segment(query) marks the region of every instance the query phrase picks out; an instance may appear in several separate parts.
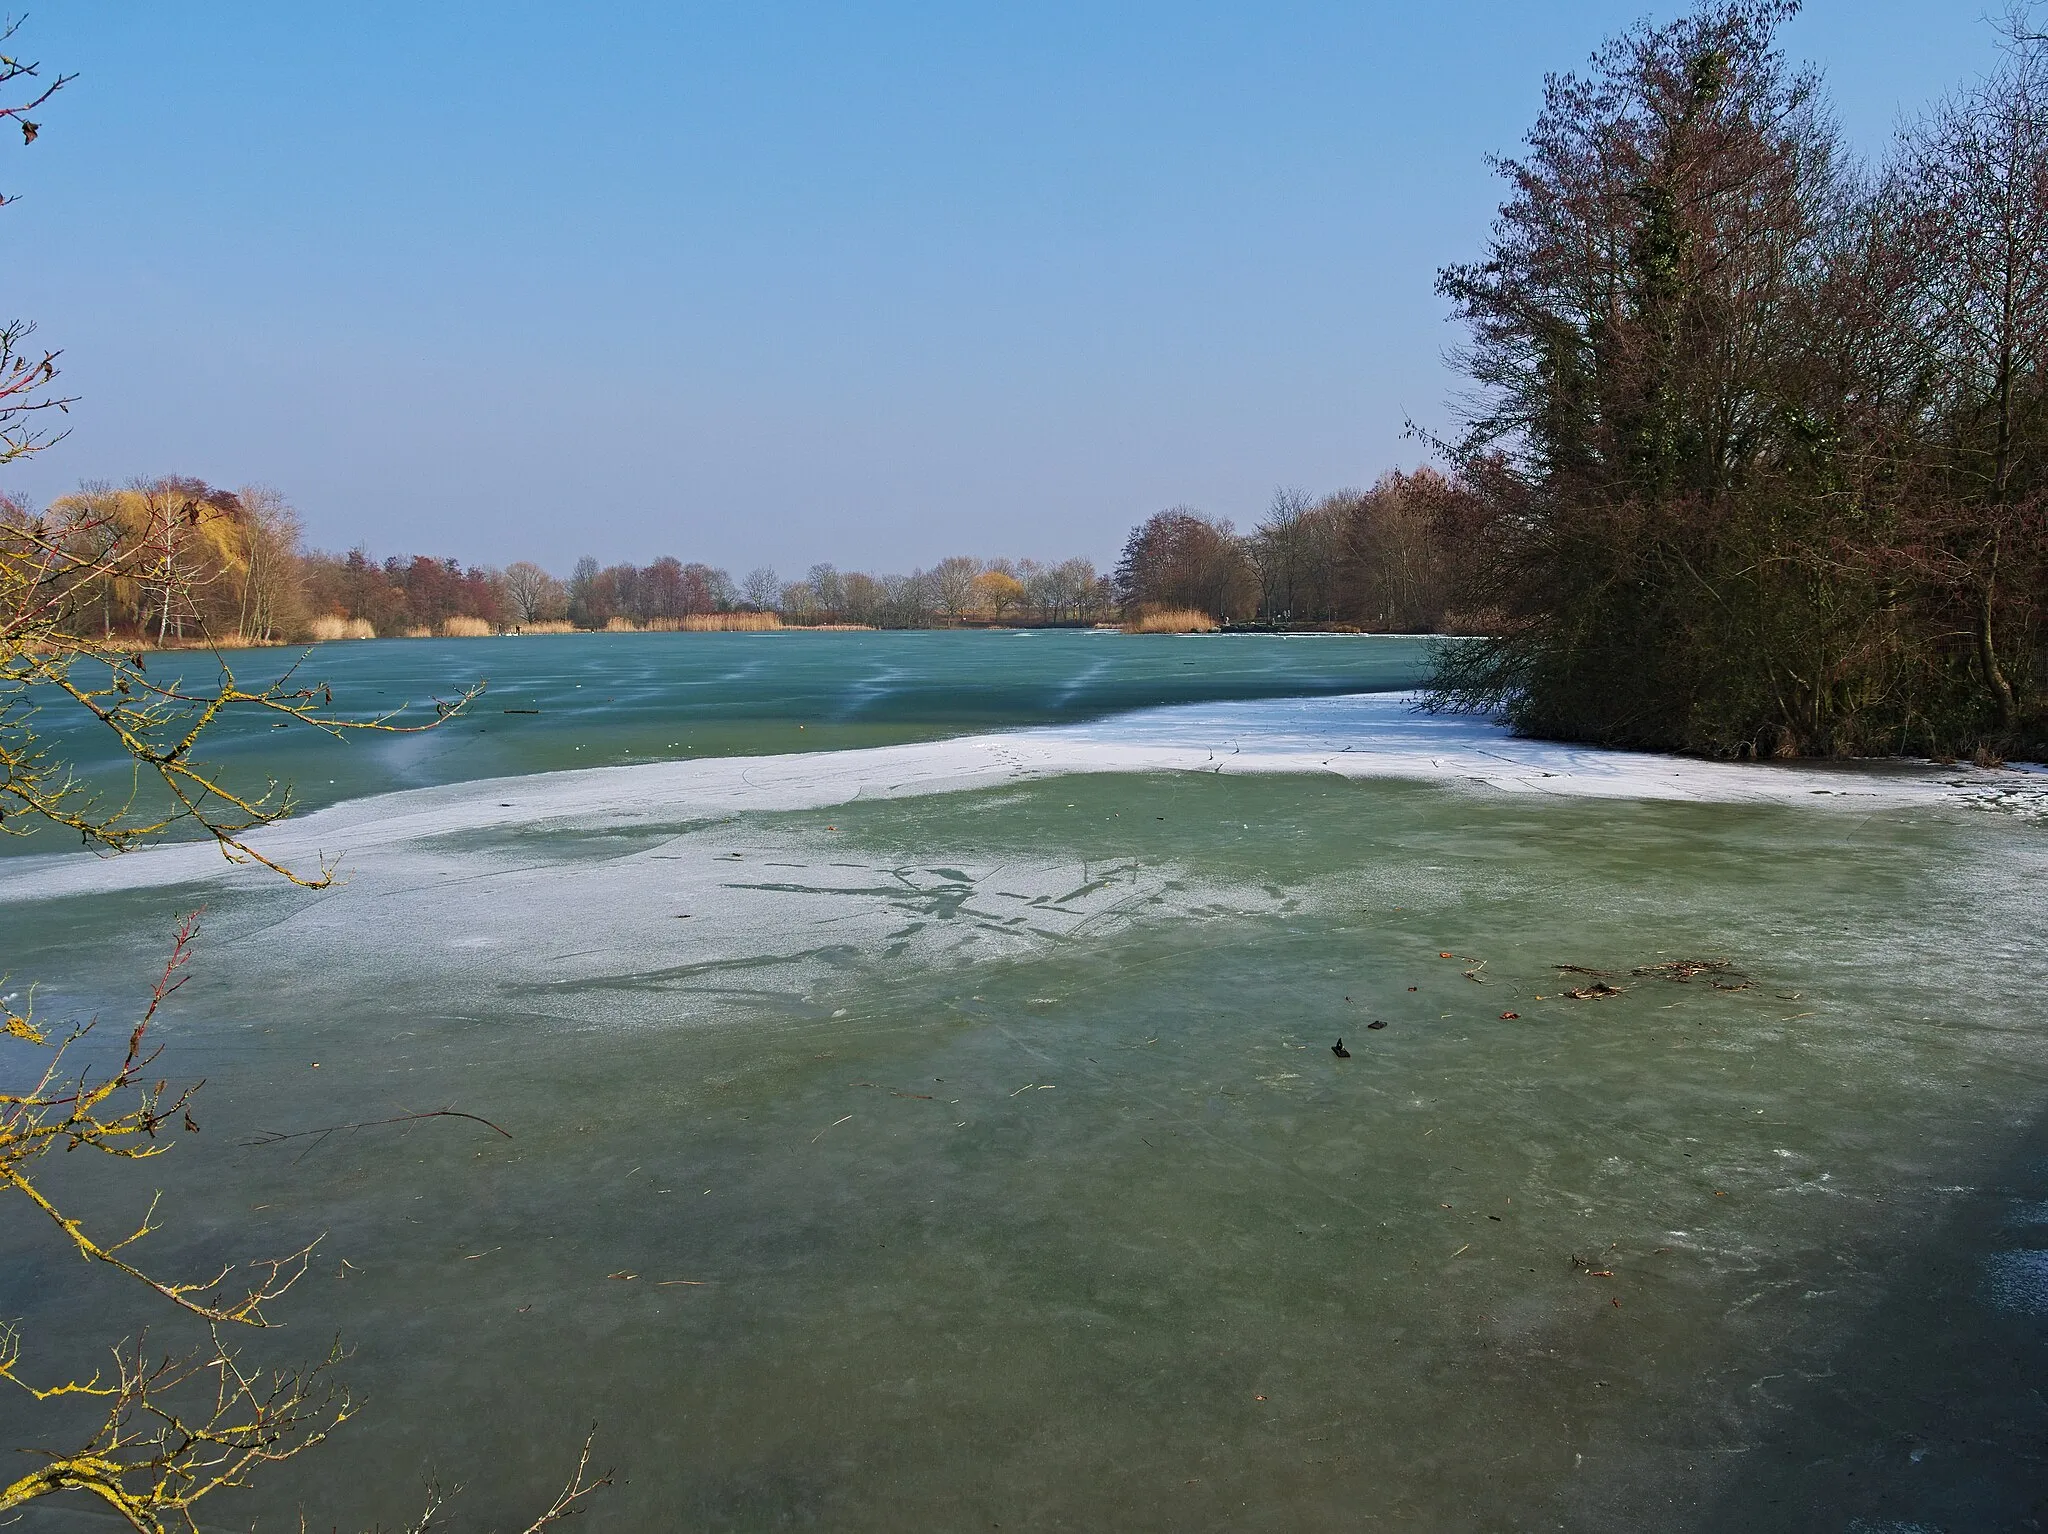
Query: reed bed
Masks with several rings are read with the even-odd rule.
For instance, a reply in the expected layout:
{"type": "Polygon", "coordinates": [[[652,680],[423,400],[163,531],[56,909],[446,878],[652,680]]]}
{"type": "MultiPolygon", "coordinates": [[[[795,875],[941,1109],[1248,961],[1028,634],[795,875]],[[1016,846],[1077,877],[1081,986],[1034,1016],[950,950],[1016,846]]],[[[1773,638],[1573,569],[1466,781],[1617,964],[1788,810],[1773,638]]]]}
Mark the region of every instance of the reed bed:
{"type": "Polygon", "coordinates": [[[1221,626],[1213,616],[1196,609],[1162,609],[1143,613],[1122,625],[1122,632],[1137,634],[1176,634],[1217,632],[1221,626]]]}
{"type": "Polygon", "coordinates": [[[784,626],[777,614],[764,612],[735,612],[712,614],[695,614],[677,618],[657,618],[640,625],[621,617],[613,617],[606,625],[605,632],[757,632],[780,631],[784,626]]]}
{"type": "Polygon", "coordinates": [[[366,619],[321,615],[311,619],[308,624],[308,631],[312,639],[319,642],[346,640],[365,640],[377,637],[374,629],[366,619]]]}

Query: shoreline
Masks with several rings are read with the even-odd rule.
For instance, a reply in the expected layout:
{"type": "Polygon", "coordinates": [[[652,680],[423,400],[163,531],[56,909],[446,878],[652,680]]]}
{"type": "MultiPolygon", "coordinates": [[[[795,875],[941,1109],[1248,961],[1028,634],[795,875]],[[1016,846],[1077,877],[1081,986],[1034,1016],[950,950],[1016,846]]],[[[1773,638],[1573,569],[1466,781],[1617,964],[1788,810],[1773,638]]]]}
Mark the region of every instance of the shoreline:
{"type": "MultiPolygon", "coordinates": [[[[1726,763],[1519,739],[1484,719],[1419,713],[1414,691],[1166,706],[1078,724],[1037,726],[902,745],[640,763],[481,779],[356,797],[281,823],[253,839],[269,857],[309,865],[322,854],[351,858],[466,832],[617,829],[739,814],[825,809],[858,799],[905,798],[1092,773],[1328,774],[1358,780],[1392,778],[1473,793],[1860,810],[1964,808],[2048,820],[2048,769],[1948,767],[1902,759],[1726,763]]],[[[184,883],[238,882],[264,876],[227,863],[212,842],[179,842],[107,858],[88,851],[24,855],[0,861],[0,903],[184,883]]]]}
{"type": "Polygon", "coordinates": [[[802,624],[784,622],[774,626],[642,627],[630,628],[570,629],[550,627],[514,628],[488,633],[355,635],[327,638],[190,640],[161,646],[119,635],[88,642],[146,654],[184,654],[261,649],[304,649],[377,643],[407,643],[578,637],[746,635],[750,636],[817,633],[960,634],[1086,633],[1148,639],[1457,639],[1471,636],[1390,630],[1368,630],[1332,625],[1292,627],[1239,626],[1202,630],[1137,630],[1115,623],[1006,624],[994,623],[897,627],[848,623],[802,624]]]}

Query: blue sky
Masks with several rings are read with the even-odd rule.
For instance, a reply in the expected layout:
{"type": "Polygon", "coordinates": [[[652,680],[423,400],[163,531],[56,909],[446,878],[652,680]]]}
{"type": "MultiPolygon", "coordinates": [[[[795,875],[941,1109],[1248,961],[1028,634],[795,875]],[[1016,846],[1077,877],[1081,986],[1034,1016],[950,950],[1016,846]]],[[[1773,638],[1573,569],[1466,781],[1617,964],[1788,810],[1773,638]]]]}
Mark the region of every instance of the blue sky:
{"type": "MultiPolygon", "coordinates": [[[[0,484],[41,499],[88,479],[175,472],[280,486],[301,508],[317,545],[550,564],[674,555],[732,566],[905,568],[958,552],[1108,559],[1133,521],[1174,502],[1254,521],[1278,484],[1323,491],[1420,458],[1402,423],[1446,424],[1457,383],[1441,360],[1456,336],[1431,288],[1435,268],[1476,252],[1499,194],[1484,155],[1514,149],[1538,107],[1544,71],[1577,67],[1607,31],[1677,8],[1629,3],[954,3],[154,5],[52,1],[29,15],[20,51],[81,77],[47,109],[38,145],[0,150],[9,313],[36,319],[80,399],[69,440],[0,484]]],[[[1790,53],[1823,67],[1851,144],[1876,153],[1900,115],[1992,63],[1993,37],[1972,0],[1813,0],[1785,35],[1790,53]]]]}

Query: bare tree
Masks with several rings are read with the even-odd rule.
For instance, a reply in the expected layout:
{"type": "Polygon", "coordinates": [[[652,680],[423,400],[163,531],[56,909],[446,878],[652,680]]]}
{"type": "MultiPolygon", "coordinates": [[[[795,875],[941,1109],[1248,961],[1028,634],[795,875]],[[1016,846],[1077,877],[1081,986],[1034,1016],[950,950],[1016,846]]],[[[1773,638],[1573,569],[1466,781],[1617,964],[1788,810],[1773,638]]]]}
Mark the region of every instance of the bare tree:
{"type": "Polygon", "coordinates": [[[1412,475],[1396,472],[1384,476],[1371,490],[1338,492],[1323,503],[1339,523],[1338,564],[1343,577],[1345,606],[1351,620],[1371,629],[1395,632],[1427,632],[1439,629],[1451,598],[1452,562],[1444,533],[1446,499],[1460,495],[1459,488],[1426,468],[1412,475]]]}
{"type": "Polygon", "coordinates": [[[781,588],[774,570],[770,567],[762,566],[751,570],[744,579],[739,592],[741,601],[758,611],[767,612],[776,610],[780,598],[781,588]]]}
{"type": "Polygon", "coordinates": [[[510,617],[515,624],[524,625],[560,620],[568,614],[570,590],[543,568],[529,561],[519,561],[507,567],[503,573],[505,594],[510,606],[510,617]]]}
{"type": "Polygon", "coordinates": [[[841,603],[838,609],[849,622],[866,625],[878,625],[884,621],[888,595],[883,582],[864,572],[850,572],[841,577],[834,575],[841,592],[841,603]]]}
{"type": "Polygon", "coordinates": [[[1061,562],[1053,568],[1051,589],[1056,602],[1055,621],[1080,621],[1098,579],[1093,563],[1085,558],[1075,557],[1061,562]]]}
{"type": "MultiPolygon", "coordinates": [[[[47,447],[62,436],[41,424],[49,412],[66,413],[72,401],[53,392],[58,353],[29,345],[35,326],[19,319],[0,326],[0,464],[11,462],[47,447]]],[[[17,124],[25,147],[35,142],[42,128],[29,117],[77,76],[60,75],[44,80],[40,65],[9,54],[5,49],[19,31],[20,19],[0,24],[0,119],[17,124]]],[[[0,195],[0,205],[10,200],[0,195]]]]}
{"type": "Polygon", "coordinates": [[[1158,513],[1134,530],[1126,542],[1115,576],[1116,589],[1129,616],[1150,608],[1197,610],[1223,620],[1243,618],[1255,610],[1258,599],[1258,577],[1229,520],[1214,520],[1188,507],[1175,507],[1158,513]]]}
{"type": "Polygon", "coordinates": [[[234,493],[242,515],[244,555],[236,633],[244,641],[269,642],[303,633],[305,618],[300,557],[301,527],[296,511],[279,491],[265,485],[248,485],[234,493]]]}
{"type": "Polygon", "coordinates": [[[1303,562],[1302,535],[1311,501],[1301,490],[1282,488],[1275,491],[1269,511],[1248,540],[1245,548],[1257,573],[1260,587],[1260,610],[1269,623],[1292,620],[1303,562]]]}
{"type": "Polygon", "coordinates": [[[957,625],[965,614],[974,608],[976,599],[975,581],[984,568],[979,560],[963,556],[953,556],[940,561],[930,573],[930,587],[933,598],[949,623],[957,625]]]}
{"type": "Polygon", "coordinates": [[[784,617],[799,622],[813,621],[819,614],[820,608],[815,591],[808,581],[795,581],[783,585],[778,596],[778,609],[784,617]]]}
{"type": "Polygon", "coordinates": [[[1935,472],[1915,507],[1913,561],[1921,573],[1960,598],[1983,686],[2002,731],[2014,727],[2019,704],[2001,652],[2000,623],[2024,635],[2034,615],[2023,606],[2040,563],[2044,490],[2048,492],[2048,435],[2043,396],[2048,393],[2048,50],[2014,25],[2015,41],[2005,65],[1981,85],[1943,103],[1907,135],[1902,160],[1887,190],[1899,202],[1914,259],[1915,295],[1927,396],[1942,425],[1935,472]]]}
{"type": "Polygon", "coordinates": [[[878,582],[881,590],[880,619],[884,626],[895,628],[923,628],[928,626],[938,601],[935,578],[928,572],[918,568],[908,575],[890,574],[882,576],[878,582]]]}
{"type": "Polygon", "coordinates": [[[816,605],[824,613],[836,615],[845,612],[848,606],[848,598],[842,576],[830,562],[812,565],[806,576],[806,583],[814,594],[816,605]]]}

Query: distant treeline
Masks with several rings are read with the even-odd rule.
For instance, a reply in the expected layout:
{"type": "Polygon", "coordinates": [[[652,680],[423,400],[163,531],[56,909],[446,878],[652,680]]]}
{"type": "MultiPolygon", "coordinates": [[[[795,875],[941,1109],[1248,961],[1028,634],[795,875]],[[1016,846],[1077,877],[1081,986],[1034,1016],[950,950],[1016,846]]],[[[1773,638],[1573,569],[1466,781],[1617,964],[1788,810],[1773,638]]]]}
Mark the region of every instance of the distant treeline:
{"type": "Polygon", "coordinates": [[[1461,484],[1427,469],[1386,475],[1370,490],[1342,490],[1314,500],[1295,490],[1276,493],[1269,514],[1246,534],[1190,508],[1176,507],[1154,515],[1131,532],[1111,583],[1120,609],[1128,617],[1173,610],[1207,614],[1223,624],[1302,628],[1327,627],[1410,633],[1469,631],[1487,620],[1471,604],[1460,553],[1462,528],[1474,512],[1472,497],[1461,484]]]}
{"type": "MultiPolygon", "coordinates": [[[[1470,498],[1441,475],[1389,475],[1370,491],[1344,491],[1315,500],[1285,491],[1249,535],[1182,507],[1157,514],[1132,532],[1116,573],[1105,576],[1083,557],[1054,562],[954,556],[906,574],[847,573],[822,563],[788,583],[764,566],[735,581],[727,570],[666,556],[642,565],[581,560],[565,579],[525,560],[498,569],[422,555],[376,559],[360,548],[339,554],[304,549],[297,514],[279,492],[258,485],[229,491],[186,476],[87,487],[32,515],[146,550],[146,556],[72,592],[72,623],[96,633],[152,644],[288,642],[319,638],[473,635],[511,631],[810,626],[921,628],[979,625],[1086,625],[1143,620],[1148,627],[1260,625],[1430,631],[1467,610],[1455,600],[1454,540],[1444,535],[1470,498]]],[[[26,520],[32,513],[9,505],[4,515],[26,520]]]]}
{"type": "Polygon", "coordinates": [[[906,574],[843,573],[830,563],[814,564],[802,579],[784,583],[766,566],[752,571],[736,586],[726,571],[664,559],[642,568],[626,564],[600,568],[593,559],[582,559],[567,582],[555,582],[530,566],[520,567],[534,615],[558,617],[584,628],[602,628],[621,620],[642,625],[700,614],[735,612],[773,613],[784,623],[803,625],[845,624],[879,628],[920,628],[976,622],[1059,624],[1096,622],[1116,615],[1114,593],[1089,560],[1077,558],[1058,563],[956,556],[906,574]]]}
{"type": "Polygon", "coordinates": [[[67,623],[76,630],[153,645],[202,643],[255,644],[344,637],[417,637],[574,628],[603,630],[802,625],[917,628],[978,623],[1087,624],[1118,618],[1122,609],[1111,583],[1084,558],[1060,562],[952,557],[906,575],[841,572],[829,564],[814,565],[802,580],[783,583],[765,566],[736,581],[723,569],[665,556],[643,566],[581,560],[565,580],[526,560],[496,569],[425,555],[376,559],[360,548],[341,554],[306,550],[298,517],[282,494],[263,486],[226,490],[194,478],[171,476],[121,486],[91,484],[39,511],[0,501],[0,520],[55,530],[61,542],[96,540],[142,554],[74,584],[66,601],[67,623]]]}
{"type": "Polygon", "coordinates": [[[726,626],[698,620],[760,618],[780,625],[915,628],[981,623],[1077,624],[1116,617],[1118,608],[1109,584],[1085,558],[1047,565],[1033,560],[950,558],[906,574],[843,573],[829,563],[816,564],[802,579],[783,583],[771,568],[758,567],[736,582],[727,570],[665,556],[643,566],[626,563],[603,566],[586,556],[565,580],[525,560],[499,569],[464,569],[455,562],[426,559],[372,561],[359,550],[340,556],[315,553],[301,557],[302,587],[309,614],[361,624],[381,635],[461,630],[480,622],[497,629],[569,628],[603,630],[726,626]]]}

